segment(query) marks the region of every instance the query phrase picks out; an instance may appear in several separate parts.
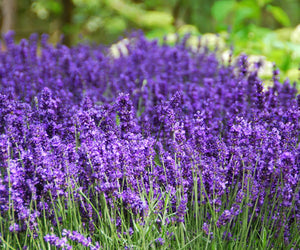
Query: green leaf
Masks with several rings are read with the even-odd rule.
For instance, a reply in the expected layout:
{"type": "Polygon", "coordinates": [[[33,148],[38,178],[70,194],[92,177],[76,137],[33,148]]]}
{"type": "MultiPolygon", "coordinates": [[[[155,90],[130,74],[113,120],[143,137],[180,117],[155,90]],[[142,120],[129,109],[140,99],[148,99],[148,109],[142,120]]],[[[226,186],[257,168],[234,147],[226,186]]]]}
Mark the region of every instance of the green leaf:
{"type": "Polygon", "coordinates": [[[235,5],[235,1],[227,0],[224,0],[220,1],[216,1],[213,5],[211,10],[212,14],[212,15],[216,21],[220,22],[224,21],[227,16],[228,16],[230,12],[234,10],[235,5]]]}
{"type": "Polygon", "coordinates": [[[272,0],[259,0],[257,1],[259,6],[261,7],[265,6],[265,5],[270,3],[274,1],[272,0]]]}
{"type": "Polygon", "coordinates": [[[120,126],[120,118],[118,114],[116,114],[116,125],[119,126],[120,126]]]}
{"type": "Polygon", "coordinates": [[[272,14],[276,21],[277,21],[284,26],[290,26],[291,24],[290,20],[287,14],[281,8],[276,6],[268,5],[267,7],[267,11],[268,11],[272,14]]]}
{"type": "Polygon", "coordinates": [[[149,39],[157,39],[162,40],[163,37],[167,34],[171,34],[175,32],[175,31],[174,27],[170,26],[166,27],[156,28],[150,30],[146,33],[146,37],[149,39]]]}
{"type": "Polygon", "coordinates": [[[195,25],[185,24],[186,25],[182,25],[178,30],[178,33],[181,35],[187,34],[200,35],[200,33],[196,26],[195,25]]]}
{"type": "Polygon", "coordinates": [[[120,33],[126,29],[127,27],[127,25],[125,21],[122,17],[110,17],[105,20],[105,24],[104,28],[110,33],[112,34],[116,34],[120,33]]]}
{"type": "Polygon", "coordinates": [[[51,12],[55,14],[59,14],[58,15],[62,13],[62,7],[61,3],[53,0],[51,1],[46,1],[45,3],[45,7],[51,12]]]}
{"type": "Polygon", "coordinates": [[[247,1],[243,2],[242,2],[237,5],[235,15],[235,26],[241,28],[239,27],[244,27],[246,19],[247,20],[251,20],[252,23],[256,23],[258,21],[260,13],[260,8],[256,5],[251,2],[247,1]]]}
{"type": "Polygon", "coordinates": [[[162,166],[162,162],[161,164],[160,158],[158,154],[156,154],[154,160],[154,161],[158,166],[162,166]]]}
{"type": "Polygon", "coordinates": [[[172,15],[169,14],[169,13],[157,11],[148,11],[144,12],[143,16],[140,17],[140,20],[139,20],[142,25],[150,28],[157,27],[167,26],[172,25],[173,19],[172,15]]]}

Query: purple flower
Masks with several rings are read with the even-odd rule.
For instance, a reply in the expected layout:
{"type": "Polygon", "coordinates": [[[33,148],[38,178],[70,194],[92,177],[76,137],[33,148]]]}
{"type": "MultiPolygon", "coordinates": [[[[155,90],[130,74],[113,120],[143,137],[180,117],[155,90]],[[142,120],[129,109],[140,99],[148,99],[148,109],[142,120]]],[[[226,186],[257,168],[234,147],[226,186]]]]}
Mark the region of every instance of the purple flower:
{"type": "Polygon", "coordinates": [[[49,234],[45,236],[44,235],[44,239],[45,241],[51,243],[49,244],[59,248],[70,249],[70,247],[67,243],[67,239],[64,237],[60,239],[60,238],[53,234],[49,234]]]}
{"type": "Polygon", "coordinates": [[[160,238],[155,239],[155,242],[162,246],[163,244],[164,246],[165,240],[163,238],[159,237],[160,238]]]}
{"type": "Polygon", "coordinates": [[[206,234],[208,235],[210,230],[209,229],[209,225],[207,223],[203,223],[202,229],[205,233],[206,234]]]}
{"type": "Polygon", "coordinates": [[[20,230],[20,228],[18,224],[15,223],[13,224],[9,227],[9,231],[12,232],[19,232],[20,230]]]}
{"type": "Polygon", "coordinates": [[[71,231],[64,229],[62,233],[62,235],[73,241],[75,241],[87,247],[91,245],[92,241],[90,237],[86,237],[76,231],[71,232],[71,231]]]}
{"type": "MultiPolygon", "coordinates": [[[[14,208],[14,222],[8,230],[21,232],[17,225],[26,225],[36,236],[39,232],[38,221],[43,215],[55,226],[62,223],[62,218],[56,218],[54,210],[59,199],[67,201],[71,195],[78,206],[84,232],[89,232],[89,236],[65,230],[62,240],[53,234],[44,237],[52,246],[68,248],[66,240],[71,240],[95,250],[101,246],[92,244],[92,236],[97,230],[97,224],[104,215],[104,205],[118,213],[124,212],[140,219],[137,223],[143,224],[154,199],[155,203],[154,213],[161,216],[166,210],[170,213],[164,226],[161,221],[154,222],[160,227],[183,222],[189,208],[194,205],[204,206],[212,205],[216,213],[223,211],[216,222],[218,227],[236,222],[246,208],[258,218],[265,207],[272,206],[274,213],[266,215],[279,230],[283,229],[286,243],[292,239],[288,229],[300,221],[299,183],[300,141],[300,98],[295,87],[287,81],[281,84],[278,71],[274,66],[273,85],[266,89],[257,72],[260,63],[251,69],[245,54],[239,57],[236,64],[225,65],[218,60],[218,55],[199,44],[197,51],[188,47],[187,36],[172,46],[148,40],[140,32],[130,36],[126,45],[127,53],[115,58],[103,48],[82,44],[69,48],[60,44],[53,46],[47,42],[48,36],[42,35],[39,49],[37,35],[33,35],[28,39],[15,44],[13,32],[4,37],[7,50],[0,52],[0,173],[0,206],[1,216],[6,217],[6,212],[14,208]],[[233,200],[226,200],[235,189],[233,200]],[[196,181],[198,192],[195,196],[196,181]],[[165,205],[167,196],[170,203],[165,205]]],[[[209,211],[203,218],[203,231],[208,234],[212,216],[209,211]]],[[[121,233],[121,219],[117,217],[113,222],[121,233]]]]}
{"type": "Polygon", "coordinates": [[[216,223],[218,227],[223,226],[232,218],[232,215],[230,211],[228,210],[224,210],[224,211],[220,217],[218,219],[217,223],[216,223]]]}

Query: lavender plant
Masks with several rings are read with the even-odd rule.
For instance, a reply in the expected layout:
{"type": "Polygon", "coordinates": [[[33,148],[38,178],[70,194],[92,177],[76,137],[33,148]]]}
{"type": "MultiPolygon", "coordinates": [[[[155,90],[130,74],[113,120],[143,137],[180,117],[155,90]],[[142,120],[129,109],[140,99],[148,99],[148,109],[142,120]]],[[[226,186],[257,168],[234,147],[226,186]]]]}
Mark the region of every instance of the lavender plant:
{"type": "Polygon", "coordinates": [[[13,32],[4,37],[6,50],[0,52],[0,243],[2,247],[13,249],[46,249],[51,246],[68,250],[79,245],[85,249],[120,248],[132,249],[167,248],[233,248],[238,249],[255,248],[298,248],[300,240],[300,192],[299,188],[300,160],[300,98],[294,85],[287,80],[281,83],[278,70],[274,67],[273,86],[266,89],[257,75],[260,64],[255,65],[254,70],[250,70],[246,55],[242,55],[238,62],[221,63],[216,54],[201,45],[201,38],[197,50],[190,49],[186,44],[188,37],[178,41],[175,46],[159,45],[157,41],[149,41],[140,33],[133,34],[125,50],[120,50],[119,57],[114,57],[108,48],[83,44],[70,48],[60,44],[53,46],[47,42],[47,36],[43,35],[39,44],[38,36],[34,35],[18,44],[14,43],[13,32]]]}

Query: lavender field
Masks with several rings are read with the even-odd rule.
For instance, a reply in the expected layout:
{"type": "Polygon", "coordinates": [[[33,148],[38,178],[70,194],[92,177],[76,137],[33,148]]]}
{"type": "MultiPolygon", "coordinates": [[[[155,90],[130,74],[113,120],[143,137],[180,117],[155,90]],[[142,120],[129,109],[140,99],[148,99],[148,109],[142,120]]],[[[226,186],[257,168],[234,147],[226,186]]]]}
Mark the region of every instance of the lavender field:
{"type": "Polygon", "coordinates": [[[29,40],[14,41],[13,33],[8,33],[3,41],[5,48],[0,54],[0,249],[300,249],[300,97],[295,86],[287,80],[281,82],[279,72],[274,65],[272,86],[267,88],[257,75],[262,63],[249,64],[246,55],[241,55],[237,60],[221,61],[217,51],[208,50],[200,41],[197,49],[187,46],[188,35],[173,46],[148,40],[140,33],[133,34],[116,56],[109,47],[81,44],[69,48],[60,44],[54,46],[47,42],[47,36],[32,35],[29,40]]]}

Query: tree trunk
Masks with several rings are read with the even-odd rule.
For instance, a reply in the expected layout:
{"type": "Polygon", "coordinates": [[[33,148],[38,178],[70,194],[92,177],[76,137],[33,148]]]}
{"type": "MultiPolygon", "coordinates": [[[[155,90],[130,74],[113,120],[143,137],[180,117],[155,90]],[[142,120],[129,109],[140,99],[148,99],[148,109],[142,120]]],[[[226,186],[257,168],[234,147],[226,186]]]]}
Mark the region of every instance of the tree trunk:
{"type": "Polygon", "coordinates": [[[74,6],[72,0],[64,0],[62,1],[63,5],[63,9],[62,22],[62,30],[64,34],[63,43],[68,46],[71,46],[72,42],[72,27],[71,29],[72,23],[72,18],[74,6]]]}
{"type": "Polygon", "coordinates": [[[5,34],[6,33],[10,30],[13,30],[15,26],[16,10],[17,6],[16,5],[16,0],[2,0],[2,22],[1,32],[5,34]]]}
{"type": "Polygon", "coordinates": [[[175,5],[172,12],[173,18],[174,18],[173,25],[176,29],[178,28],[179,24],[180,10],[184,9],[181,7],[183,7],[182,4],[182,0],[178,0],[175,5]]]}

